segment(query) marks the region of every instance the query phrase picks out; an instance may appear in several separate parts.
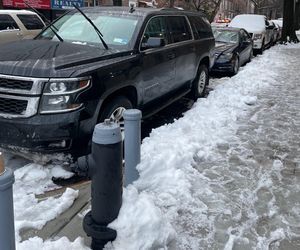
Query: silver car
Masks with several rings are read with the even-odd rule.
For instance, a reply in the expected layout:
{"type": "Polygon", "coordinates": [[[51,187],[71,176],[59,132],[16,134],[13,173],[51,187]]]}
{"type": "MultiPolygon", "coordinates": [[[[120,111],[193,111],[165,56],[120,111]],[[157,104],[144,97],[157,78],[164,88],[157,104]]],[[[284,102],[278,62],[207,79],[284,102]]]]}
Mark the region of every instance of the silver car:
{"type": "Polygon", "coordinates": [[[25,39],[30,39],[36,36],[45,26],[43,20],[35,13],[30,11],[24,10],[0,10],[0,44],[3,44],[9,42],[25,39]]]}

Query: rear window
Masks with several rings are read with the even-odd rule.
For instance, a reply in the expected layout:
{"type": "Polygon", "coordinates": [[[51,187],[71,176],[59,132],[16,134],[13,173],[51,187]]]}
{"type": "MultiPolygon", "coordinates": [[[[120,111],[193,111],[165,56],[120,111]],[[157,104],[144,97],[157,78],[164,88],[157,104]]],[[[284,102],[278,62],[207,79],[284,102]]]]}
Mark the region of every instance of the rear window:
{"type": "Polygon", "coordinates": [[[194,35],[195,39],[208,38],[213,36],[210,24],[209,23],[205,18],[197,16],[190,16],[189,19],[190,20],[194,35]]]}
{"type": "Polygon", "coordinates": [[[0,14],[0,31],[5,30],[19,29],[18,25],[17,24],[11,16],[6,14],[0,14]]]}
{"type": "Polygon", "coordinates": [[[41,29],[45,26],[44,25],[38,17],[39,16],[34,15],[30,15],[18,14],[17,16],[23,24],[27,30],[36,30],[41,29]]]}
{"type": "Polygon", "coordinates": [[[192,39],[192,37],[190,29],[187,21],[185,17],[183,16],[169,16],[171,17],[167,17],[168,21],[170,34],[172,42],[175,43],[192,39]]]}

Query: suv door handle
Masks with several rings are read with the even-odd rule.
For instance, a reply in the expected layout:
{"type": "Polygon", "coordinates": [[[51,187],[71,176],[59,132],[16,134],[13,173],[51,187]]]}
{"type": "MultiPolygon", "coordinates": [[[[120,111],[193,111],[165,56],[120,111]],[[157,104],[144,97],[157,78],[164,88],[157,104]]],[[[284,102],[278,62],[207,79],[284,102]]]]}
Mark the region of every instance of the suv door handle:
{"type": "Polygon", "coordinates": [[[175,58],[175,53],[171,52],[173,53],[169,53],[167,56],[169,60],[171,60],[175,58]]]}

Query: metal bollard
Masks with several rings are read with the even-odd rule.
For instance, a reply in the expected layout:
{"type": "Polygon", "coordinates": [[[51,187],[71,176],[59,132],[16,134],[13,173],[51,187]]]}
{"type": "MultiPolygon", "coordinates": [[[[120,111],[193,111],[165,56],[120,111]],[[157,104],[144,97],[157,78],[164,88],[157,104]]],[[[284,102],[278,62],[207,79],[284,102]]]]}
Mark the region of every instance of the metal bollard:
{"type": "Polygon", "coordinates": [[[131,109],[124,111],[123,115],[125,126],[124,124],[125,138],[124,146],[125,148],[125,186],[129,185],[139,178],[139,174],[136,168],[136,166],[140,163],[141,159],[140,147],[141,143],[141,122],[142,114],[140,110],[134,109],[131,109]]]}
{"type": "Polygon", "coordinates": [[[14,219],[13,196],[12,186],[14,182],[14,175],[12,170],[4,167],[4,162],[2,156],[0,152],[0,250],[15,250],[15,240],[14,219]]]}
{"type": "Polygon", "coordinates": [[[79,168],[82,168],[82,165],[88,164],[88,170],[92,181],[91,186],[91,205],[92,209],[84,218],[83,223],[83,227],[88,236],[92,237],[92,242],[91,249],[96,250],[103,249],[106,243],[115,239],[117,234],[116,231],[107,227],[108,224],[117,218],[120,209],[122,204],[123,173],[122,168],[122,138],[120,126],[107,120],[103,123],[96,125],[93,135],[92,142],[92,153],[87,157],[82,157],[78,159],[79,168]]]}

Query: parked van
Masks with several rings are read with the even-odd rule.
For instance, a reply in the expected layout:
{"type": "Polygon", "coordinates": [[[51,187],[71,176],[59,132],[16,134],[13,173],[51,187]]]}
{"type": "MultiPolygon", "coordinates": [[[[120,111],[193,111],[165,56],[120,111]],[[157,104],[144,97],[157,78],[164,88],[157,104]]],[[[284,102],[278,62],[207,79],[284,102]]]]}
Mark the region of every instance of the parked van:
{"type": "Polygon", "coordinates": [[[0,45],[9,42],[16,41],[24,39],[30,39],[34,37],[43,29],[45,25],[42,19],[35,13],[30,11],[24,10],[0,10],[0,45]]]}

